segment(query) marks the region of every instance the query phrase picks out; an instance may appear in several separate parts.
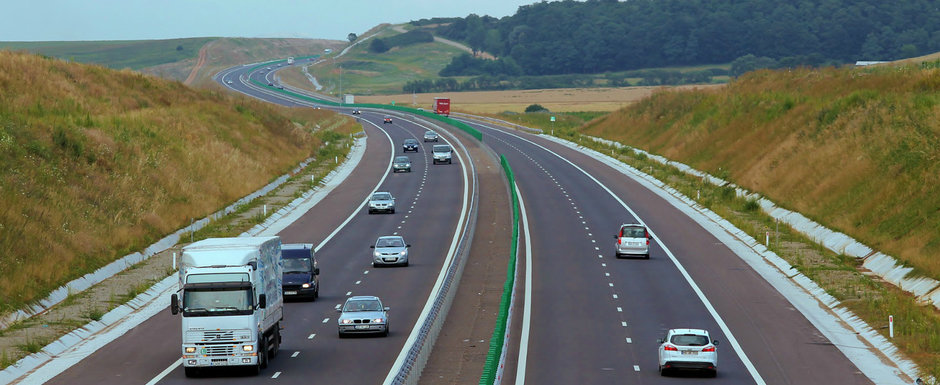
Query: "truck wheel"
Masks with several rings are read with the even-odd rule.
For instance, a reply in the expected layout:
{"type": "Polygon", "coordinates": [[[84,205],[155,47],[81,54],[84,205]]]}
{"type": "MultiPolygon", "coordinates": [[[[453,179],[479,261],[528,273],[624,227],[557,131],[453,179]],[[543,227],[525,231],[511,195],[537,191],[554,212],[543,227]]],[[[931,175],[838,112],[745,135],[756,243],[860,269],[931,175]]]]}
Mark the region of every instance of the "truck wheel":
{"type": "Polygon", "coordinates": [[[279,323],[276,323],[274,327],[275,327],[275,334],[273,340],[272,352],[271,357],[276,357],[278,354],[280,346],[279,346],[281,341],[280,328],[279,323]]]}
{"type": "Polygon", "coordinates": [[[258,354],[258,370],[267,368],[268,364],[268,347],[266,341],[262,336],[260,344],[261,344],[258,354]]]}
{"type": "Polygon", "coordinates": [[[188,377],[197,377],[199,374],[199,369],[195,367],[186,367],[184,368],[185,376],[188,377]]]}

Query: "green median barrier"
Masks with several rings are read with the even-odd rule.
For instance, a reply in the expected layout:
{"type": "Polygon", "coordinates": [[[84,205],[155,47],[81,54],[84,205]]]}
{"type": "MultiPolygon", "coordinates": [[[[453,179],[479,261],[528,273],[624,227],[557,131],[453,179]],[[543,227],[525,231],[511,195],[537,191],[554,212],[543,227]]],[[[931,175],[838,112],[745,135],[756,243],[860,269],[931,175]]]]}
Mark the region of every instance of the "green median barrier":
{"type": "Polygon", "coordinates": [[[484,367],[479,384],[484,385],[493,385],[498,371],[499,359],[503,352],[503,346],[512,296],[512,292],[515,282],[518,238],[519,234],[519,203],[516,194],[514,175],[508,162],[504,156],[500,154],[500,162],[506,174],[509,183],[513,216],[511,246],[506,279],[497,318],[484,367]]]}

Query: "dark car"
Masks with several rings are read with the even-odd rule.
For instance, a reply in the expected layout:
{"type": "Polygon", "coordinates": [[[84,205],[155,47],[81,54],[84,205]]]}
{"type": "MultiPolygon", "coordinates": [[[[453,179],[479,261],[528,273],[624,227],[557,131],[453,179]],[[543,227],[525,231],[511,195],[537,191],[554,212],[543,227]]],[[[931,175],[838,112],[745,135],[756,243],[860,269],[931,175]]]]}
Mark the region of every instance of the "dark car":
{"type": "Polygon", "coordinates": [[[353,109],[352,112],[353,115],[361,115],[361,111],[358,109],[353,109]]]}
{"type": "Polygon", "coordinates": [[[392,117],[390,116],[385,116],[384,119],[383,124],[392,124],[392,117]]]}
{"type": "Polygon", "coordinates": [[[418,149],[420,145],[418,141],[416,139],[410,138],[409,139],[405,139],[403,142],[403,151],[406,152],[411,151],[418,152],[418,149]]]}
{"type": "Polygon", "coordinates": [[[319,291],[319,270],[312,244],[300,243],[302,244],[282,244],[281,248],[283,269],[282,284],[283,295],[285,299],[296,298],[304,298],[310,300],[314,300],[318,297],[319,291]]]}

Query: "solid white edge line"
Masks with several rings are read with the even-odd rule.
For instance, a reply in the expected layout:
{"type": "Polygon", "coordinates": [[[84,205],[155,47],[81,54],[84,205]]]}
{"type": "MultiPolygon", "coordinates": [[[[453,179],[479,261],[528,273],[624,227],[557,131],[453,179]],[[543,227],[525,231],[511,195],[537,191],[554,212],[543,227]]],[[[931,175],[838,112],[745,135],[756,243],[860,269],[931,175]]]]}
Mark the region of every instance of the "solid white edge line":
{"type": "Polygon", "coordinates": [[[523,309],[522,328],[520,338],[520,344],[516,375],[516,384],[524,384],[528,350],[528,342],[530,335],[531,311],[532,297],[531,299],[532,287],[532,256],[531,239],[529,235],[529,226],[523,198],[520,190],[517,185],[516,194],[519,202],[520,212],[520,217],[522,221],[522,228],[525,235],[525,258],[526,263],[525,272],[524,300],[523,309]]]}
{"type": "MultiPolygon", "coordinates": [[[[461,212],[456,230],[446,257],[435,283],[431,290],[424,307],[417,320],[403,347],[395,361],[383,383],[385,385],[389,385],[394,383],[396,374],[404,363],[408,353],[405,347],[412,346],[420,333],[420,328],[430,313],[436,295],[441,289],[447,270],[455,256],[456,248],[466,225],[465,220],[468,214],[469,199],[470,191],[469,181],[467,175],[467,164],[458,151],[454,151],[454,155],[458,158],[464,183],[464,191],[461,212]]],[[[431,129],[415,121],[409,121],[417,126],[429,129],[431,129]]],[[[454,145],[444,138],[445,141],[455,149],[454,145]]]]}
{"type": "MultiPolygon", "coordinates": [[[[707,298],[682,265],[664,243],[659,242],[660,245],[699,298],[712,316],[734,349],[735,352],[757,384],[762,385],[766,384],[765,382],[747,356],[729,328],[707,298]]],[[[645,222],[624,202],[605,185],[583,169],[566,158],[537,143],[517,135],[490,127],[477,123],[481,126],[516,138],[529,143],[559,158],[581,172],[597,184],[619,203],[635,218],[643,225],[646,226],[645,222]]],[[[650,235],[655,239],[659,239],[653,231],[647,226],[650,235]]]]}
{"type": "Polygon", "coordinates": [[[148,382],[147,381],[146,385],[152,385],[156,384],[178,367],[182,365],[182,358],[179,358],[176,362],[172,364],[148,382]]]}

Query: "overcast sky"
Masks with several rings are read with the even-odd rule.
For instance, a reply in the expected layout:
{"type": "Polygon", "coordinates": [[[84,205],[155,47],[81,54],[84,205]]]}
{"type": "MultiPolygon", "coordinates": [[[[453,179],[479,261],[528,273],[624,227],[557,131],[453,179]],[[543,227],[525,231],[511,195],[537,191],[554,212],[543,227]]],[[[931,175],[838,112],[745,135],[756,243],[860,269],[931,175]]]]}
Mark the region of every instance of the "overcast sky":
{"type": "Polygon", "coordinates": [[[281,37],[320,38],[344,40],[350,32],[359,34],[381,23],[400,23],[431,17],[463,17],[473,13],[498,17],[514,14],[519,6],[537,2],[537,0],[249,0],[15,0],[5,2],[2,6],[3,19],[0,23],[0,41],[117,40],[156,39],[215,36],[222,37],[281,37]]]}

